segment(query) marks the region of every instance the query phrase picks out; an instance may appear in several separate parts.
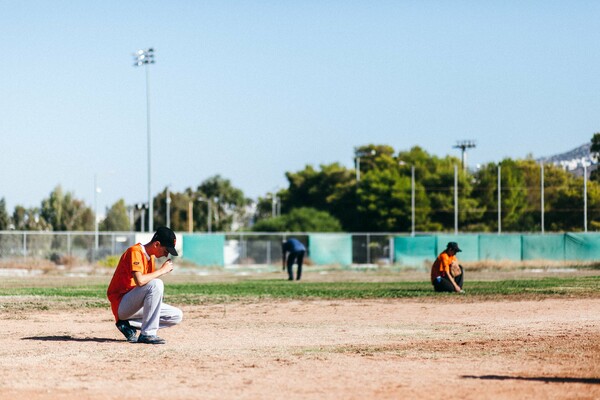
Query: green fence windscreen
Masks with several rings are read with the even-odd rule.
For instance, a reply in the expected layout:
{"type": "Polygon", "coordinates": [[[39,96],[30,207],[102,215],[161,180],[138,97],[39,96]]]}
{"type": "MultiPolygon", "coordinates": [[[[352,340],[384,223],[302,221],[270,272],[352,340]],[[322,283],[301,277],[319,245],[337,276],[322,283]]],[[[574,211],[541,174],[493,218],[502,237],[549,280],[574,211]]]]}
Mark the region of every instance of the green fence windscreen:
{"type": "Polygon", "coordinates": [[[455,235],[444,235],[442,234],[437,236],[437,244],[436,257],[446,249],[448,242],[456,242],[461,250],[456,257],[461,261],[479,261],[479,235],[475,234],[455,235]]]}
{"type": "Polygon", "coordinates": [[[224,266],[224,256],[225,236],[217,234],[211,235],[201,235],[196,234],[192,235],[183,235],[183,251],[182,258],[192,262],[200,266],[224,266]]]}
{"type": "Polygon", "coordinates": [[[521,235],[503,235],[480,235],[479,242],[479,254],[480,260],[504,260],[521,261],[522,251],[521,235]]]}
{"type": "Polygon", "coordinates": [[[565,236],[565,258],[568,260],[591,260],[600,259],[600,234],[592,234],[588,233],[584,234],[568,233],[565,236]]]}
{"type": "Polygon", "coordinates": [[[432,264],[437,256],[436,251],[436,236],[422,236],[410,237],[398,236],[394,238],[394,260],[401,265],[415,267],[424,267],[428,264],[432,264]]]}
{"type": "Polygon", "coordinates": [[[337,265],[348,266],[352,264],[352,236],[348,234],[311,234],[309,237],[309,255],[312,262],[317,265],[337,265]]]}
{"type": "Polygon", "coordinates": [[[529,234],[522,236],[522,260],[558,260],[563,261],[565,258],[565,235],[561,234],[529,234]]]}

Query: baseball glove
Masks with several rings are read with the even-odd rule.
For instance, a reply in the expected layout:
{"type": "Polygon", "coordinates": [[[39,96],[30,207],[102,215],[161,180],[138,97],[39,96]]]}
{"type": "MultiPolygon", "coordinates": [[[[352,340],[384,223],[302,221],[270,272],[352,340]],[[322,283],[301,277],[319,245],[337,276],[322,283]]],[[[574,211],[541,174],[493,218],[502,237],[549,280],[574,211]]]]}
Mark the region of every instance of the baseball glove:
{"type": "Polygon", "coordinates": [[[450,267],[450,272],[454,278],[458,276],[461,275],[462,272],[461,267],[458,263],[452,263],[450,267]]]}

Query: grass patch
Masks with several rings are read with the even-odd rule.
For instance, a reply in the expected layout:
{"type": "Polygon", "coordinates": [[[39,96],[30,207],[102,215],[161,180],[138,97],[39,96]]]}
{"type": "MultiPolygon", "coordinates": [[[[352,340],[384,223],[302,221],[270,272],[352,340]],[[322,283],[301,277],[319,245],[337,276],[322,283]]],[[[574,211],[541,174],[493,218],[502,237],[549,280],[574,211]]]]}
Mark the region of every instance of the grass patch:
{"type": "MultiPolygon", "coordinates": [[[[221,282],[197,283],[171,283],[166,286],[166,301],[173,304],[201,304],[264,299],[331,299],[431,299],[442,298],[446,301],[499,300],[519,300],[564,297],[583,298],[600,297],[600,276],[588,276],[586,277],[553,277],[538,279],[528,279],[467,282],[464,287],[467,293],[464,297],[449,293],[434,293],[429,282],[424,281],[412,282],[403,281],[397,282],[291,282],[279,280],[249,280],[225,283],[221,282]]],[[[32,298],[43,299],[42,304],[55,303],[67,304],[71,307],[78,304],[80,308],[109,307],[105,296],[106,284],[86,284],[78,283],[53,287],[0,287],[0,303],[4,304],[30,301],[32,298]]]]}

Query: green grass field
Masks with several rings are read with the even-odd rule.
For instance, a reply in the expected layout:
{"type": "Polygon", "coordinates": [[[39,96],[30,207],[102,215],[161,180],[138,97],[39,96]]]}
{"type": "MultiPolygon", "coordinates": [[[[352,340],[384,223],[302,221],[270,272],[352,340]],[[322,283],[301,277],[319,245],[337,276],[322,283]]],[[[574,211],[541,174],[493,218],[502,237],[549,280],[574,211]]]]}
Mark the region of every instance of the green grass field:
{"type": "MultiPolygon", "coordinates": [[[[488,281],[470,281],[465,284],[466,295],[459,296],[448,293],[436,293],[432,291],[430,283],[425,281],[371,282],[291,282],[280,280],[244,280],[236,282],[184,283],[169,283],[166,287],[165,301],[174,304],[186,304],[190,305],[236,301],[271,299],[390,299],[396,298],[411,299],[430,299],[449,296],[457,301],[482,300],[508,300],[541,299],[553,297],[581,298],[600,297],[600,276],[587,276],[585,277],[550,277],[539,279],[519,279],[488,281]]],[[[54,287],[18,286],[4,285],[0,290],[0,303],[3,298],[25,297],[43,299],[47,302],[68,302],[72,306],[81,303],[81,307],[106,307],[106,285],[97,283],[85,284],[80,280],[54,287]]]]}

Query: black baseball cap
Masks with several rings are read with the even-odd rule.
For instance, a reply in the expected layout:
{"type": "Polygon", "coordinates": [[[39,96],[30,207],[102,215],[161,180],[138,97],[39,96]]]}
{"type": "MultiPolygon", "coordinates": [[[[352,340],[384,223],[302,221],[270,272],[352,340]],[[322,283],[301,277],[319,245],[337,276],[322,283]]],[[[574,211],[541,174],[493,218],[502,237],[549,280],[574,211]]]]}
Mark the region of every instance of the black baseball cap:
{"type": "Polygon", "coordinates": [[[161,245],[165,247],[170,254],[174,256],[178,256],[178,253],[175,248],[176,242],[176,236],[173,230],[167,227],[159,227],[156,231],[151,241],[152,242],[159,241],[161,245]]]}
{"type": "Polygon", "coordinates": [[[447,249],[454,250],[456,252],[460,252],[463,251],[459,248],[457,243],[455,242],[449,242],[447,245],[447,249]]]}

